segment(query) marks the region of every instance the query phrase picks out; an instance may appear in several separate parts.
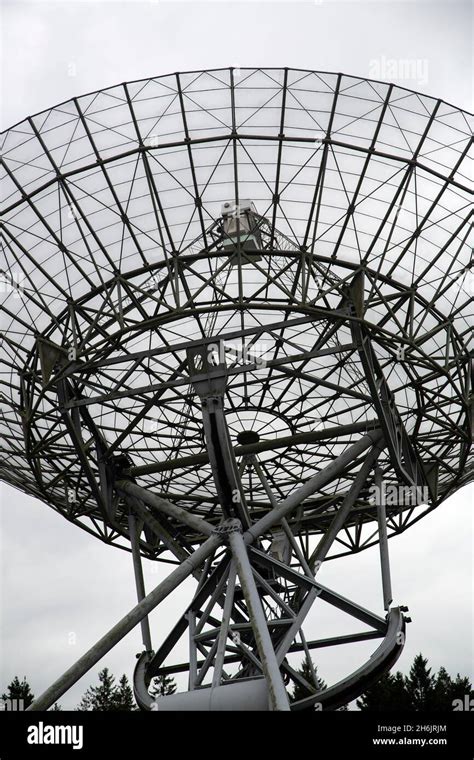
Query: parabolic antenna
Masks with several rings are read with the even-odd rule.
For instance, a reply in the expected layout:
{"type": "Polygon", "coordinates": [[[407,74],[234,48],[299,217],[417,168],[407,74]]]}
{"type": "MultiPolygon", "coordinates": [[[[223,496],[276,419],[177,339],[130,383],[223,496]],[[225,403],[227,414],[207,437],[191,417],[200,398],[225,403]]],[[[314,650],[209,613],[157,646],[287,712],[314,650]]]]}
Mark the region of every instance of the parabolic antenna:
{"type": "Polygon", "coordinates": [[[33,705],[46,708],[137,623],[141,621],[145,648],[135,672],[135,692],[141,708],[151,709],[146,686],[154,675],[188,671],[190,691],[160,701],[160,709],[288,709],[286,685],[293,681],[308,692],[294,710],[319,702],[331,709],[354,697],[395,662],[404,642],[404,609],[391,607],[387,536],[400,533],[472,478],[472,331],[473,327],[472,186],[468,152],[472,145],[473,116],[444,102],[389,84],[337,74],[287,69],[223,69],[170,75],[121,85],[73,99],[17,124],[2,135],[3,201],[1,284],[1,479],[43,501],[102,541],[133,550],[139,605],[33,705]],[[385,615],[378,616],[322,585],[315,577],[325,560],[361,550],[379,542],[385,615]],[[292,653],[376,637],[383,640],[370,662],[322,694],[291,666],[292,653]],[[146,615],[191,572],[198,580],[196,595],[167,638],[153,649],[146,615]],[[301,627],[317,597],[365,624],[370,630],[307,642],[301,627]],[[178,565],[169,578],[145,597],[140,556],[178,565]],[[172,650],[184,634],[190,640],[188,661],[175,663],[172,650]]]}

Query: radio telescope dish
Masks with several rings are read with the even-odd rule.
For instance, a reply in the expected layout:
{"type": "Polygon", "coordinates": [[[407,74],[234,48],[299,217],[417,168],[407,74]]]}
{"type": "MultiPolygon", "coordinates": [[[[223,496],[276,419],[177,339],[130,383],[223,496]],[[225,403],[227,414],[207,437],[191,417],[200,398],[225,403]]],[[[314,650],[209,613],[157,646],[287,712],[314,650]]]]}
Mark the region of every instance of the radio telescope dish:
{"type": "MultiPolygon", "coordinates": [[[[140,706],[149,710],[147,683],[159,673],[189,672],[189,691],[167,701],[181,709],[216,709],[215,700],[232,708],[289,709],[285,686],[292,681],[307,689],[308,697],[290,705],[295,710],[320,700],[329,709],[355,697],[394,662],[404,642],[404,608],[392,607],[387,537],[404,531],[472,478],[473,259],[472,254],[472,115],[442,101],[393,85],[339,74],[287,69],[221,69],[183,73],[127,83],[78,97],[22,121],[2,134],[3,202],[1,283],[1,479],[50,505],[70,521],[108,543],[133,551],[139,603],[119,637],[141,621],[145,648],[135,672],[135,692],[140,706]],[[290,654],[345,642],[347,636],[307,643],[301,627],[317,596],[370,627],[350,640],[383,639],[371,662],[321,695],[290,665],[290,654]],[[384,618],[322,586],[315,577],[326,561],[380,543],[384,618]],[[176,564],[171,589],[192,572],[199,579],[196,596],[170,635],[153,650],[146,615],[163,597],[162,584],[145,598],[139,556],[176,564]],[[172,663],[173,648],[186,632],[191,642],[187,663],[172,663]]],[[[103,640],[32,706],[47,707],[104,654],[103,640]]]]}

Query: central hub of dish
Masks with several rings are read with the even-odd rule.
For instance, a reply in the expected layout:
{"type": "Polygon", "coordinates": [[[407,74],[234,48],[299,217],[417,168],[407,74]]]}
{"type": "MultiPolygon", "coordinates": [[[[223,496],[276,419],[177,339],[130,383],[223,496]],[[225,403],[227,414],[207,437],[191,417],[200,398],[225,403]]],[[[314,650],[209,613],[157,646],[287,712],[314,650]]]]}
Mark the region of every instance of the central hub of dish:
{"type": "MultiPolygon", "coordinates": [[[[231,438],[234,446],[255,445],[269,441],[276,441],[281,438],[291,436],[294,432],[291,426],[281,413],[276,410],[263,410],[259,408],[247,407],[226,412],[226,420],[231,438]]],[[[258,453],[258,458],[262,462],[272,459],[279,454],[278,450],[269,449],[258,453]]]]}
{"type": "Polygon", "coordinates": [[[245,445],[254,444],[258,443],[260,439],[260,434],[253,430],[244,430],[237,434],[237,441],[239,445],[245,445]]]}

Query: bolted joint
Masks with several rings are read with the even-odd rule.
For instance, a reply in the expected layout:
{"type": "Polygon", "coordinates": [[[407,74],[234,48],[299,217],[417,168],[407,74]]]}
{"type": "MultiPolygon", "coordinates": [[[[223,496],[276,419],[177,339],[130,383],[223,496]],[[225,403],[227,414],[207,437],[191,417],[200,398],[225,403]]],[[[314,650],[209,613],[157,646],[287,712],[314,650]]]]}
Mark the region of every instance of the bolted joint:
{"type": "Polygon", "coordinates": [[[133,465],[133,461],[127,452],[120,452],[112,457],[108,464],[109,470],[112,480],[114,483],[119,480],[128,480],[133,483],[136,483],[136,479],[129,474],[129,470],[133,465]]]}
{"type": "Polygon", "coordinates": [[[226,540],[230,534],[235,533],[242,533],[242,526],[241,521],[235,518],[231,518],[222,522],[217,526],[213,529],[212,533],[226,540]]]}

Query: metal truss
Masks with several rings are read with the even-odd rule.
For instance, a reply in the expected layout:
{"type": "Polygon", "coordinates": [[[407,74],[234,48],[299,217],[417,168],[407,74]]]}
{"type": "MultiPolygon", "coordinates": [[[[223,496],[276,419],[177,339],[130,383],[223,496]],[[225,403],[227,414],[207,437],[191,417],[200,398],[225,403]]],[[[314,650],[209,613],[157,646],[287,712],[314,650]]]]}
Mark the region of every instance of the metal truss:
{"type": "MultiPolygon", "coordinates": [[[[404,622],[398,607],[392,611],[387,539],[405,530],[472,479],[473,294],[471,147],[473,116],[446,103],[393,85],[337,74],[287,69],[221,69],[179,74],[127,83],[71,100],[21,122],[2,134],[2,262],[0,266],[0,479],[45,502],[69,520],[103,541],[132,552],[140,603],[105,644],[141,622],[145,650],[136,672],[136,696],[145,705],[148,679],[161,672],[189,672],[189,695],[180,697],[180,710],[196,704],[195,691],[214,704],[270,704],[273,709],[287,709],[286,685],[299,677],[286,655],[327,644],[305,641],[301,625],[317,597],[361,620],[359,607],[320,585],[314,576],[321,563],[379,544],[386,618],[364,617],[371,631],[341,636],[329,645],[378,636],[384,639],[371,664],[373,678],[396,657],[404,622]],[[198,582],[196,597],[170,637],[153,654],[147,613],[190,573],[198,582]],[[177,565],[165,586],[145,595],[140,557],[177,565]],[[190,639],[188,662],[170,666],[166,660],[185,631],[190,639]],[[382,489],[396,496],[380,499],[382,489]]],[[[369,675],[370,668],[317,697],[332,707],[354,694],[369,675]]],[[[62,685],[94,659],[102,643],[62,685]]]]}
{"type": "MultiPolygon", "coordinates": [[[[384,530],[383,499],[378,499],[385,618],[368,610],[319,583],[315,577],[385,445],[381,429],[366,435],[284,500],[276,502],[255,456],[250,462],[272,499],[272,509],[245,529],[240,518],[246,518],[235,455],[228,445],[229,434],[222,412],[224,365],[219,365],[220,381],[202,374],[191,376],[200,394],[210,457],[216,465],[213,472],[217,490],[222,489],[224,518],[217,527],[140,487],[128,479],[117,480],[114,487],[129,505],[131,522],[137,514],[146,522],[147,504],[165,516],[174,517],[204,539],[197,550],[187,556],[170,576],[145,597],[139,550],[134,541],[134,565],[139,603],[29,708],[35,710],[47,708],[140,621],[145,649],[138,660],[134,676],[135,697],[141,709],[216,710],[290,710],[287,686],[292,681],[304,689],[308,696],[292,704],[292,709],[303,709],[316,703],[332,709],[360,694],[361,690],[392,665],[404,647],[405,633],[404,608],[392,608],[386,534],[384,530]],[[309,558],[300,549],[286,517],[313,492],[335,479],[363,455],[363,460],[353,484],[325,534],[309,558]],[[290,665],[287,656],[290,652],[303,651],[311,664],[310,649],[380,638],[382,643],[367,664],[323,694],[290,665]],[[198,587],[190,605],[156,652],[152,649],[147,614],[192,573],[198,578],[198,587]],[[366,625],[370,630],[343,636],[307,642],[302,629],[305,619],[318,597],[366,625]],[[153,676],[188,671],[189,691],[155,702],[147,692],[153,676]],[[189,635],[189,662],[162,667],[185,632],[189,635]],[[237,481],[236,498],[232,495],[237,481]]],[[[197,354],[191,353],[191,366],[197,354]]]]}

